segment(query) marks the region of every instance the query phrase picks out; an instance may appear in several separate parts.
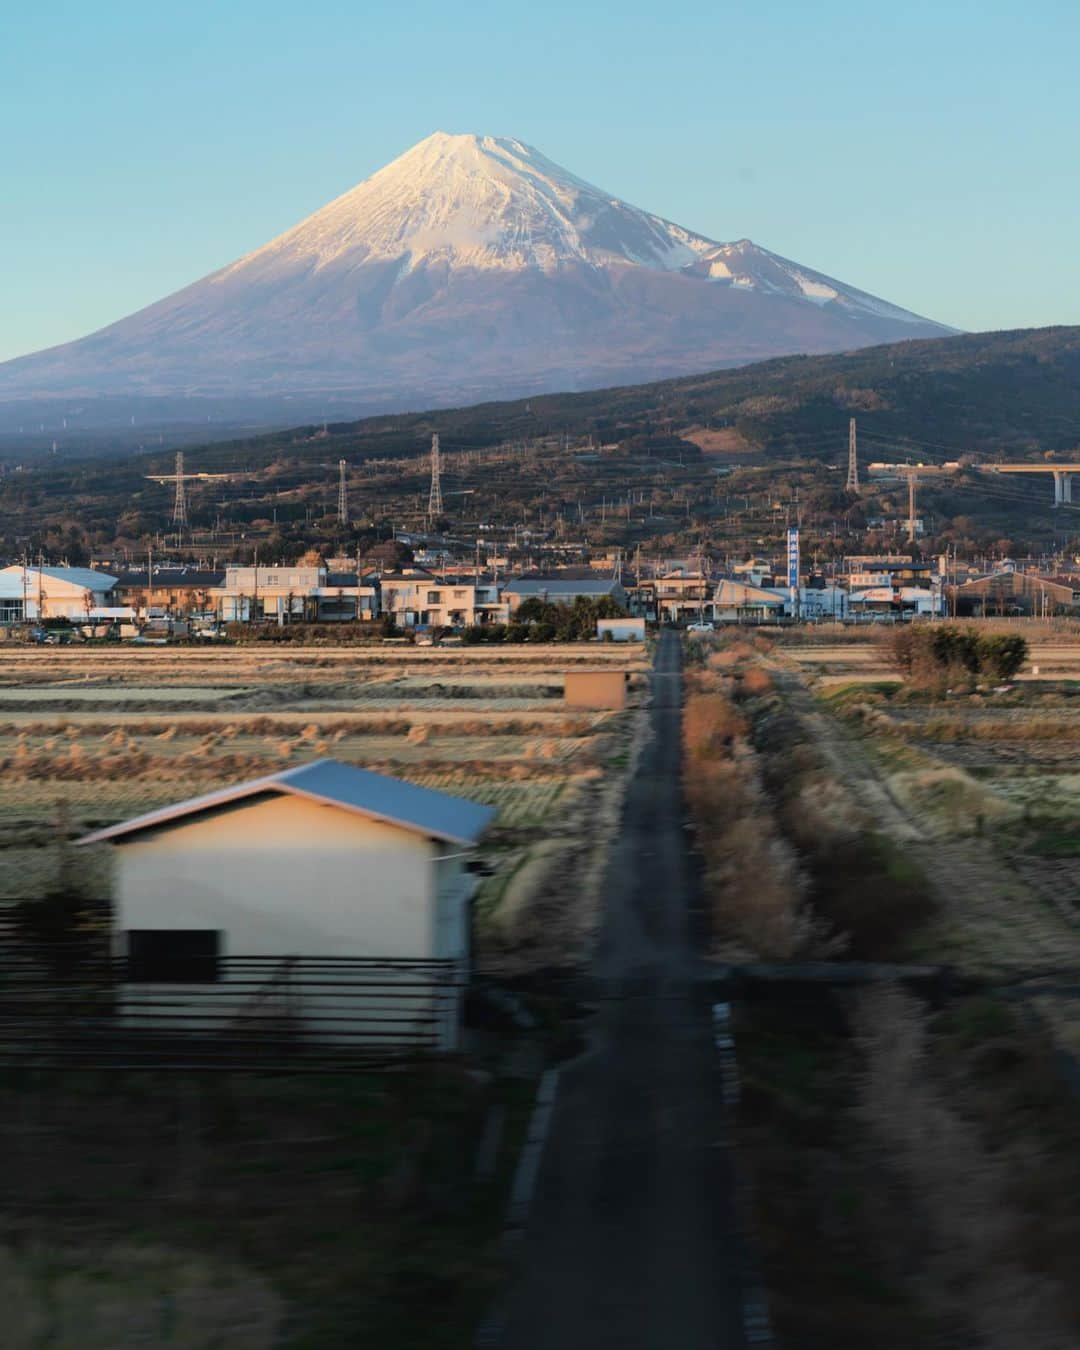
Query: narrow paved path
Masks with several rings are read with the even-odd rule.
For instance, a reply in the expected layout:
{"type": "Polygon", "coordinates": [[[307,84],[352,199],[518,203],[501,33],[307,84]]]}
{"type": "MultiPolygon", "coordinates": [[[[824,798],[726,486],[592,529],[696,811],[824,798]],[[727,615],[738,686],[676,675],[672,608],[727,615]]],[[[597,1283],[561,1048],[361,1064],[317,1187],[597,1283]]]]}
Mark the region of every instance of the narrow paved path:
{"type": "Polygon", "coordinates": [[[680,793],[681,650],[675,633],[663,634],[653,675],[652,740],[643,755],[628,795],[624,824],[609,871],[603,928],[592,972],[607,995],[595,1017],[590,1050],[563,1071],[515,1286],[508,1300],[500,1343],[507,1350],[723,1350],[743,1346],[740,1279],[719,1069],[707,1004],[692,992],[696,959],[690,916],[692,890],[680,793]]]}

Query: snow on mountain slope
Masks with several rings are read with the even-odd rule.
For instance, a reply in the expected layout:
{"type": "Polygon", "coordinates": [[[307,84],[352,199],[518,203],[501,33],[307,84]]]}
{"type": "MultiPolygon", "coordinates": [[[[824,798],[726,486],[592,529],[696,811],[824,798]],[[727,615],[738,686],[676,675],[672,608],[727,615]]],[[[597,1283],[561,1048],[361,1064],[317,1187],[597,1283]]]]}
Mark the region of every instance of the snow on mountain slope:
{"type": "Polygon", "coordinates": [[[0,365],[0,400],[79,396],[238,396],[268,399],[315,391],[353,399],[358,409],[470,399],[654,378],[791,353],[840,350],[907,337],[937,336],[952,331],[746,241],[719,243],[628,204],[579,179],[519,140],[436,133],[289,231],[216,273],[84,339],[0,365]]]}
{"type": "Polygon", "coordinates": [[[517,140],[435,133],[356,187],[286,233],[224,270],[224,277],[257,262],[270,261],[284,265],[307,261],[320,268],[345,259],[353,263],[402,258],[406,271],[426,263],[513,270],[531,266],[549,270],[570,261],[599,265],[619,261],[676,271],[712,244],[600,192],[517,140]]]}

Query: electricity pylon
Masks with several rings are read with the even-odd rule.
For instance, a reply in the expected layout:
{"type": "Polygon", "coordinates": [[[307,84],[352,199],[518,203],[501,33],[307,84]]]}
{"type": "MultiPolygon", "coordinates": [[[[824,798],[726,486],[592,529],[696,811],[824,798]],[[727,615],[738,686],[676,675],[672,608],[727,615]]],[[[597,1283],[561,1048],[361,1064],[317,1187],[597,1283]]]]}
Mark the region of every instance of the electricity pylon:
{"type": "Polygon", "coordinates": [[[847,473],[846,490],[853,493],[858,494],[860,490],[858,470],[856,430],[856,418],[850,418],[849,425],[848,468],[847,473]]]}
{"type": "Polygon", "coordinates": [[[348,495],[346,477],[346,460],[342,458],[339,462],[338,521],[340,525],[347,525],[349,521],[348,495]]]}
{"type": "Polygon", "coordinates": [[[443,514],[443,501],[441,485],[441,454],[438,434],[434,434],[432,438],[431,455],[431,481],[427,514],[429,523],[443,514]]]}
{"type": "Polygon", "coordinates": [[[175,494],[174,498],[173,523],[182,529],[187,523],[187,514],[183,451],[177,451],[175,459],[175,494]]]}

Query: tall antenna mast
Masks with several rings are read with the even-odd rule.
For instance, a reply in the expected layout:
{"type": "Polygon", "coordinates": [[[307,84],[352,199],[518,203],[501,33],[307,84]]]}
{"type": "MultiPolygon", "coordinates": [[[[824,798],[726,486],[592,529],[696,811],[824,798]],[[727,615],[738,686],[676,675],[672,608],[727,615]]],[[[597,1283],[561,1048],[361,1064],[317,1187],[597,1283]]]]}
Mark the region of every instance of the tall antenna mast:
{"type": "Polygon", "coordinates": [[[347,525],[349,521],[348,497],[346,475],[346,459],[339,459],[338,522],[342,525],[347,525]]]}
{"type": "Polygon", "coordinates": [[[173,523],[182,529],[187,523],[187,512],[184,469],[184,456],[182,451],[177,451],[175,459],[175,491],[173,517],[173,523]]]}
{"type": "Polygon", "coordinates": [[[442,515],[443,511],[443,502],[441,484],[441,456],[439,438],[438,434],[434,434],[432,438],[431,453],[431,481],[427,514],[429,522],[442,515]]]}
{"type": "Polygon", "coordinates": [[[849,425],[848,467],[847,473],[846,490],[853,493],[858,494],[860,490],[858,470],[856,428],[856,418],[850,418],[849,425]]]}

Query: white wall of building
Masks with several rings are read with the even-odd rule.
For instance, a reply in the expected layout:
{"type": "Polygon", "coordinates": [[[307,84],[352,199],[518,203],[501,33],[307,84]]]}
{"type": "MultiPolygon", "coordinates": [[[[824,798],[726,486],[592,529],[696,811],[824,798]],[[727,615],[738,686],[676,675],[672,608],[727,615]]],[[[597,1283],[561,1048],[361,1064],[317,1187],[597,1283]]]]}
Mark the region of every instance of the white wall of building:
{"type": "MultiPolygon", "coordinates": [[[[114,889],[117,955],[127,954],[126,931],[133,929],[210,929],[222,932],[221,956],[361,956],[411,960],[443,958],[466,962],[468,953],[468,907],[472,881],[460,851],[404,829],[291,795],[278,795],[243,802],[202,818],[185,820],[114,846],[114,889]]],[[[329,994],[304,1008],[305,1024],[332,1035],[324,1020],[339,1006],[329,994]]],[[[129,985],[134,1005],[185,989],[185,985],[129,985]]],[[[458,1017],[452,1005],[444,1022],[443,1046],[456,1043],[458,1017]]],[[[384,999],[375,1009],[388,1014],[395,1007],[384,999]]],[[[403,1002],[399,1011],[415,1011],[415,1004],[403,1002]]],[[[354,1000],[349,1013],[365,1010],[354,1000]]]]}

